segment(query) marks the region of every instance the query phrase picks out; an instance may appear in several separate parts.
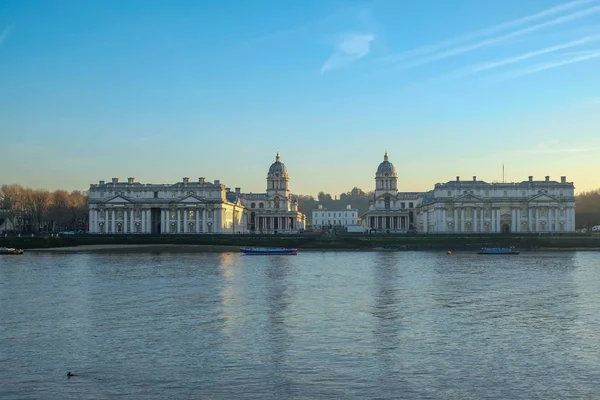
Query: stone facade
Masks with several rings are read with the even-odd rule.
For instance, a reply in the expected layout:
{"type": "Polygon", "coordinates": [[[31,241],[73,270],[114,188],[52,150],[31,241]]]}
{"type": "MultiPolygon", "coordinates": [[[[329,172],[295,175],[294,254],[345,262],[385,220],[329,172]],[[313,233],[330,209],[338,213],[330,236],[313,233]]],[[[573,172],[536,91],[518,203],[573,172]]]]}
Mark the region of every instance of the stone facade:
{"type": "Polygon", "coordinates": [[[217,180],[207,183],[204,177],[195,182],[190,182],[189,178],[184,177],[181,182],[173,184],[144,184],[136,182],[134,178],[128,178],[128,182],[119,182],[119,178],[114,178],[108,183],[101,181],[90,186],[89,209],[89,232],[100,234],[185,234],[208,233],[236,233],[245,231],[244,208],[238,199],[229,197],[226,187],[217,180]]]}
{"type": "Polygon", "coordinates": [[[277,153],[275,162],[270,167],[267,176],[267,187],[265,193],[254,193],[242,194],[240,197],[242,205],[246,208],[247,218],[247,230],[252,233],[296,233],[304,230],[306,223],[306,216],[302,213],[298,211],[298,205],[296,200],[292,200],[289,188],[289,175],[286,166],[281,162],[279,153],[277,153]]]}
{"type": "Polygon", "coordinates": [[[297,202],[292,201],[289,189],[289,177],[285,166],[277,153],[276,161],[271,165],[267,178],[267,192],[259,194],[242,194],[239,187],[232,191],[218,181],[207,182],[205,178],[200,178],[195,183],[185,176],[181,182],[173,184],[142,184],[129,177],[127,182],[120,182],[118,178],[114,178],[109,182],[101,181],[97,184],[90,185],[89,198],[89,232],[96,234],[209,234],[264,233],[291,233],[305,229],[306,217],[297,210],[297,202]]]}
{"type": "Polygon", "coordinates": [[[560,182],[550,180],[549,175],[542,181],[535,181],[531,175],[528,180],[514,183],[488,183],[474,177],[469,181],[462,181],[459,176],[453,181],[437,184],[433,190],[423,195],[418,214],[418,231],[425,233],[548,233],[559,232],[575,232],[575,207],[574,184],[566,181],[566,177],[562,176],[560,182]]]}
{"type": "Polygon", "coordinates": [[[421,202],[422,197],[422,193],[416,192],[398,192],[398,177],[394,165],[389,161],[387,151],[385,151],[384,160],[378,166],[375,176],[375,191],[373,199],[368,209],[361,217],[363,226],[368,230],[388,233],[397,232],[399,233],[406,232],[416,229],[417,221],[417,210],[421,202]]]}

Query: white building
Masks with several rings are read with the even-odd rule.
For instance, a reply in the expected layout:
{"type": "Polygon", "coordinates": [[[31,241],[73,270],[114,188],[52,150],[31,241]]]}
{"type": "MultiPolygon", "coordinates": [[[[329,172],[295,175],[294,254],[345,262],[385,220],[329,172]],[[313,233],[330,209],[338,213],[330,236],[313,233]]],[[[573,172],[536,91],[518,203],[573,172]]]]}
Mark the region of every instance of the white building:
{"type": "Polygon", "coordinates": [[[574,184],[566,181],[566,177],[562,176],[560,182],[550,180],[549,175],[542,181],[534,181],[531,175],[528,180],[515,183],[489,183],[479,180],[475,177],[470,181],[463,181],[458,177],[453,181],[436,184],[434,190],[423,195],[423,201],[419,208],[418,231],[425,233],[502,233],[513,232],[536,233],[561,232],[575,232],[575,207],[574,184]]]}
{"type": "Polygon", "coordinates": [[[246,208],[248,217],[247,228],[248,232],[265,233],[296,233],[305,229],[306,221],[306,216],[302,213],[298,211],[298,205],[296,200],[292,200],[289,188],[289,175],[286,166],[280,160],[280,155],[277,153],[275,162],[270,167],[267,176],[267,184],[266,193],[253,193],[243,194],[240,196],[241,202],[246,208]]]}
{"type": "Polygon", "coordinates": [[[113,178],[111,182],[99,181],[99,183],[90,185],[89,198],[89,232],[101,234],[131,234],[135,233],[158,234],[238,233],[246,231],[246,223],[244,215],[244,208],[239,201],[239,189],[234,193],[229,191],[217,179],[212,183],[201,178],[196,182],[190,182],[189,178],[184,177],[181,182],[173,184],[144,184],[136,182],[134,178],[128,178],[128,182],[119,182],[119,178],[113,178]]]}
{"type": "Polygon", "coordinates": [[[410,230],[416,229],[417,215],[417,209],[421,202],[422,193],[416,192],[398,192],[398,176],[394,166],[388,159],[388,155],[386,150],[384,157],[384,161],[380,163],[376,171],[375,180],[376,186],[373,200],[368,209],[361,217],[363,226],[370,230],[389,233],[392,232],[406,232],[410,230]]]}
{"type": "Polygon", "coordinates": [[[318,209],[312,209],[312,228],[315,230],[319,230],[337,228],[341,228],[346,229],[358,225],[359,221],[358,214],[358,210],[351,207],[351,205],[347,205],[345,209],[325,209],[322,205],[318,205],[318,209]]]}

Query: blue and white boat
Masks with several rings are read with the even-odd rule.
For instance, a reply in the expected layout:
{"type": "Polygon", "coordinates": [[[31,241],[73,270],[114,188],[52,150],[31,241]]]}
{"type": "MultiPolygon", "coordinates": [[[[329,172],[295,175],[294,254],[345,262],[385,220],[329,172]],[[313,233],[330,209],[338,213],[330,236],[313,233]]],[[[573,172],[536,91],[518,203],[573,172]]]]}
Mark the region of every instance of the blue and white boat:
{"type": "Polygon", "coordinates": [[[510,246],[512,247],[485,247],[480,250],[477,254],[488,255],[516,255],[520,253],[519,251],[514,250],[514,247],[510,246]]]}
{"type": "Polygon", "coordinates": [[[275,248],[262,248],[257,247],[253,248],[240,248],[241,252],[247,255],[297,255],[299,249],[275,248]]]}

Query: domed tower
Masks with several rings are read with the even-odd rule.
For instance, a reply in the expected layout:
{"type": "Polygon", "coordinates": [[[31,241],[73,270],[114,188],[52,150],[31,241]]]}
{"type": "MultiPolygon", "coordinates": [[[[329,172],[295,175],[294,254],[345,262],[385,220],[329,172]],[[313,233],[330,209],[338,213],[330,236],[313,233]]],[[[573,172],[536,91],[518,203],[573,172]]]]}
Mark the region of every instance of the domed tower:
{"type": "Polygon", "coordinates": [[[270,196],[278,195],[282,197],[288,198],[289,194],[289,178],[286,166],[280,160],[280,155],[277,151],[276,160],[270,167],[268,172],[267,181],[267,195],[270,196]]]}
{"type": "Polygon", "coordinates": [[[384,157],[384,161],[379,164],[376,174],[375,178],[376,184],[376,197],[377,197],[385,193],[390,193],[396,195],[398,191],[397,183],[398,177],[395,169],[393,164],[388,161],[388,154],[386,150],[384,157]]]}

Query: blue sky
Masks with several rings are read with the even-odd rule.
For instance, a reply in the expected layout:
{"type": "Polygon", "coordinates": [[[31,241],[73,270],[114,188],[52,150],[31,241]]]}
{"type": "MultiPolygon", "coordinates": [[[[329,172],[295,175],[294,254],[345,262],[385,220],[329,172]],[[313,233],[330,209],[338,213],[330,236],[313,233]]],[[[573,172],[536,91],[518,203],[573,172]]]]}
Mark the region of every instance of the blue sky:
{"type": "Polygon", "coordinates": [[[599,188],[600,152],[600,0],[495,0],[251,1],[41,1],[3,0],[0,4],[0,181],[41,188],[87,189],[89,184],[116,177],[154,183],[176,182],[185,176],[220,180],[230,186],[253,192],[264,191],[266,172],[278,149],[290,173],[293,193],[344,192],[355,186],[371,190],[375,171],[386,149],[399,174],[400,191],[427,190],[458,175],[500,181],[504,162],[507,180],[567,176],[579,191],[599,188]]]}

